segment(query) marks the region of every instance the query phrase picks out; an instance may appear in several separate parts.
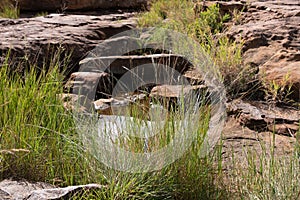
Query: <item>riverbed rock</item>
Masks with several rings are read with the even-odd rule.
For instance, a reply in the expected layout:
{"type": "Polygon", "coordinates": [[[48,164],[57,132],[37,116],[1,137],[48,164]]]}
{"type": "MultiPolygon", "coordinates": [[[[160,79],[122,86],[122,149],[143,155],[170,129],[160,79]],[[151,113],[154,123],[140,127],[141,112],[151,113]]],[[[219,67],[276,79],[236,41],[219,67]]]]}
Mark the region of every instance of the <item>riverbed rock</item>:
{"type": "Polygon", "coordinates": [[[57,97],[58,98],[61,100],[62,100],[64,108],[69,111],[71,112],[82,113],[90,113],[94,111],[93,102],[93,101],[88,98],[84,95],[73,94],[68,93],[64,93],[62,94],[58,94],[57,97]]]}
{"type": "MultiPolygon", "coordinates": [[[[267,84],[272,84],[274,80],[278,84],[284,82],[288,74],[289,78],[287,83],[292,85],[292,93],[290,97],[295,101],[300,101],[300,96],[299,92],[300,88],[300,64],[299,66],[300,58],[299,54],[300,48],[300,5],[298,1],[290,0],[266,1],[257,1],[251,0],[243,3],[245,7],[237,23],[230,25],[226,34],[234,40],[243,42],[243,54],[244,64],[253,66],[259,68],[259,79],[267,84]]],[[[229,2],[226,4],[236,4],[236,2],[229,2]]],[[[222,4],[220,4],[220,8],[222,9],[222,4]]]]}
{"type": "Polygon", "coordinates": [[[146,7],[149,0],[112,0],[108,1],[108,0],[57,0],[43,0],[39,1],[23,0],[19,0],[19,6],[21,10],[32,11],[54,11],[58,10],[62,11],[69,10],[82,10],[105,9],[128,8],[141,8],[146,7]]]}
{"type": "Polygon", "coordinates": [[[72,186],[67,187],[63,188],[58,188],[53,185],[47,183],[39,182],[34,183],[24,180],[17,180],[19,181],[6,179],[0,182],[0,199],[5,200],[15,199],[37,200],[58,199],[67,198],[71,198],[77,192],[85,190],[91,190],[100,189],[104,187],[104,186],[97,184],[92,184],[72,186]]]}
{"type": "Polygon", "coordinates": [[[264,102],[258,102],[252,101],[247,102],[240,100],[235,100],[227,104],[227,110],[228,114],[236,117],[240,124],[249,128],[253,130],[261,132],[265,131],[269,131],[273,132],[277,134],[285,135],[293,137],[296,137],[296,134],[299,130],[300,111],[296,109],[287,108],[283,108],[268,104],[264,102]]]}
{"type": "MultiPolygon", "coordinates": [[[[4,18],[0,19],[0,49],[2,60],[8,50],[10,50],[10,54],[16,57],[22,57],[26,55],[28,60],[37,60],[42,65],[43,61],[49,61],[53,60],[52,55],[55,50],[60,49],[61,52],[72,51],[70,66],[78,70],[78,63],[87,53],[98,45],[102,41],[116,34],[130,29],[136,26],[135,15],[137,13],[131,12],[122,12],[116,11],[116,13],[95,16],[63,14],[53,14],[32,18],[8,19],[4,18]]],[[[68,59],[67,55],[62,54],[61,59],[64,60],[68,59]]],[[[61,66],[65,68],[68,66],[61,66]]],[[[69,68],[67,72],[71,71],[69,68]]]]}
{"type": "Polygon", "coordinates": [[[93,100],[106,97],[106,98],[111,97],[112,93],[113,83],[113,79],[110,75],[110,74],[103,72],[99,73],[93,72],[75,72],[71,74],[71,75],[68,82],[67,82],[65,86],[70,93],[87,96],[89,99],[93,100]]]}
{"type": "MultiPolygon", "coordinates": [[[[101,71],[109,72],[118,75],[122,75],[134,68],[142,66],[141,70],[149,70],[147,71],[137,71],[137,74],[142,73],[148,76],[155,73],[155,69],[165,66],[173,68],[179,73],[182,73],[189,69],[192,65],[185,57],[181,55],[171,54],[153,54],[151,55],[121,55],[111,56],[89,57],[84,59],[79,63],[82,65],[95,66],[95,68],[101,71]],[[153,64],[158,64],[158,67],[152,67],[153,64]],[[142,67],[146,65],[149,65],[149,67],[142,67]]],[[[89,68],[86,69],[90,70],[89,68]]]]}

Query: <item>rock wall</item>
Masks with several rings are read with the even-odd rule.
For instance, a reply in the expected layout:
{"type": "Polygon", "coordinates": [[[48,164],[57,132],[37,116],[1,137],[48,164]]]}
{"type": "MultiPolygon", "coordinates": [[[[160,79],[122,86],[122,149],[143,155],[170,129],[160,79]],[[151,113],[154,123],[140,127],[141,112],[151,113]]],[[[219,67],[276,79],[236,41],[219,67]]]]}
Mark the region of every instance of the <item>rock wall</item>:
{"type": "Polygon", "coordinates": [[[19,5],[21,9],[21,10],[32,11],[38,11],[61,10],[82,10],[105,9],[126,8],[141,8],[146,7],[149,0],[42,0],[38,1],[28,0],[19,0],[19,5]]]}

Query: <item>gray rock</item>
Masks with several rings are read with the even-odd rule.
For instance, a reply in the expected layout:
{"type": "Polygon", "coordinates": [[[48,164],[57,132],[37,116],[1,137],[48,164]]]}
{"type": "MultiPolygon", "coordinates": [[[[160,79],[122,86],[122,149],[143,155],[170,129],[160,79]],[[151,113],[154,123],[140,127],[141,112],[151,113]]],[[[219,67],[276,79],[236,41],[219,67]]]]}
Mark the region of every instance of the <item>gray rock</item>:
{"type": "Polygon", "coordinates": [[[57,188],[54,186],[46,183],[40,182],[32,183],[25,180],[15,181],[6,179],[0,182],[0,200],[7,200],[11,199],[16,200],[43,200],[54,199],[69,198],[77,192],[82,190],[93,189],[100,189],[106,186],[95,184],[89,184],[85,185],[71,186],[63,188],[57,188]]]}
{"type": "Polygon", "coordinates": [[[93,72],[75,72],[71,74],[71,75],[68,82],[67,82],[65,87],[68,88],[69,92],[73,93],[74,94],[78,94],[87,96],[88,98],[92,100],[106,97],[110,97],[112,95],[113,81],[111,76],[107,73],[103,72],[99,73],[93,72]]]}

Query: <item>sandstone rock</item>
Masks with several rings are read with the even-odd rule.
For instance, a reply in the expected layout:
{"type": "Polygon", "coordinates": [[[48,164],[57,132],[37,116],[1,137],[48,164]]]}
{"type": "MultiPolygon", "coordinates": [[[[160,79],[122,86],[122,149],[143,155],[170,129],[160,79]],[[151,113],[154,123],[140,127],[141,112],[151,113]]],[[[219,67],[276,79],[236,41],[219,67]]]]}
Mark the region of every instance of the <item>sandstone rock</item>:
{"type": "MultiPolygon", "coordinates": [[[[261,81],[271,82],[274,80],[279,84],[284,80],[287,74],[291,74],[290,82],[293,86],[292,89],[293,93],[291,97],[294,100],[300,102],[300,97],[299,93],[300,87],[299,62],[300,38],[300,34],[299,30],[300,26],[300,4],[293,0],[265,1],[258,1],[250,0],[248,4],[244,3],[245,9],[241,14],[240,24],[231,25],[227,33],[231,38],[237,41],[243,41],[244,60],[244,64],[249,64],[256,67],[259,67],[259,76],[261,81]]],[[[235,4],[237,3],[232,1],[226,4],[235,4]]]]}
{"type": "Polygon", "coordinates": [[[102,72],[103,73],[89,72],[76,72],[72,73],[70,78],[66,85],[67,88],[70,88],[69,91],[74,94],[78,94],[87,96],[88,98],[92,100],[101,98],[105,97],[109,97],[112,95],[113,81],[111,77],[108,73],[102,72]]]}
{"type": "Polygon", "coordinates": [[[203,100],[208,97],[207,88],[205,85],[196,85],[192,86],[188,85],[162,85],[160,86],[155,86],[151,91],[150,96],[152,99],[152,101],[158,101],[166,108],[170,110],[176,108],[183,102],[186,104],[190,104],[194,105],[195,103],[201,105],[199,104],[203,102],[194,102],[203,100]]]}
{"type": "Polygon", "coordinates": [[[271,106],[265,103],[261,102],[245,102],[240,100],[236,100],[227,104],[227,108],[229,115],[235,115],[241,124],[253,130],[258,131],[274,131],[275,133],[295,137],[295,135],[299,129],[300,111],[293,109],[286,109],[278,107],[271,106]]]}
{"type": "Polygon", "coordinates": [[[149,99],[146,94],[132,94],[124,96],[106,99],[99,99],[95,101],[94,102],[94,107],[98,114],[103,115],[117,115],[132,116],[141,118],[146,119],[148,114],[149,106],[149,99]]]}
{"type": "Polygon", "coordinates": [[[3,200],[10,199],[24,199],[29,196],[32,191],[40,189],[50,189],[55,188],[54,186],[49,184],[40,182],[36,183],[31,183],[27,181],[23,180],[24,181],[15,181],[6,179],[0,182],[0,199],[5,199],[3,200]]]}
{"type": "MultiPolygon", "coordinates": [[[[13,56],[20,57],[27,55],[30,60],[35,60],[38,58],[39,63],[41,63],[45,60],[47,61],[51,60],[51,52],[57,50],[58,48],[62,51],[68,50],[73,51],[71,59],[71,66],[77,66],[80,59],[82,59],[85,55],[102,41],[116,34],[133,28],[136,24],[134,17],[135,13],[114,13],[116,14],[111,14],[96,16],[75,15],[55,14],[51,14],[44,17],[13,19],[0,19],[0,47],[1,57],[5,57],[5,53],[10,49],[13,56]]],[[[64,54],[60,59],[65,59],[64,54]]]]}
{"type": "Polygon", "coordinates": [[[146,6],[147,6],[147,4],[148,0],[114,0],[115,1],[102,0],[49,0],[34,1],[28,0],[19,0],[19,5],[21,9],[21,10],[34,11],[38,11],[61,10],[59,11],[71,10],[104,9],[128,8],[142,8],[146,6]]]}
{"type": "Polygon", "coordinates": [[[83,113],[90,113],[94,111],[93,104],[92,100],[88,99],[87,97],[83,95],[69,94],[57,94],[58,98],[62,100],[65,108],[66,109],[70,111],[73,111],[83,113]]]}
{"type": "MultiPolygon", "coordinates": [[[[147,64],[161,64],[170,67],[174,68],[177,72],[182,73],[191,67],[192,65],[186,58],[180,55],[168,54],[155,54],[151,55],[135,55],[123,56],[123,55],[99,57],[90,57],[86,58],[80,62],[81,65],[85,65],[94,66],[100,71],[106,71],[118,75],[122,75],[129,71],[130,69],[147,64]]],[[[153,74],[154,72],[150,71],[145,73],[146,75],[153,74]]],[[[153,70],[154,68],[148,69],[153,70]]]]}
{"type": "Polygon", "coordinates": [[[230,173],[236,167],[240,167],[243,169],[247,169],[249,156],[256,155],[254,161],[258,169],[261,163],[260,156],[262,156],[267,159],[271,157],[271,151],[273,148],[277,159],[278,158],[283,157],[287,157],[287,155],[293,155],[296,142],[296,139],[289,136],[281,135],[275,135],[275,142],[273,142],[274,136],[273,132],[263,131],[265,132],[257,132],[241,125],[235,118],[229,117],[226,122],[223,130],[222,141],[222,166],[225,172],[226,173],[230,173]]]}

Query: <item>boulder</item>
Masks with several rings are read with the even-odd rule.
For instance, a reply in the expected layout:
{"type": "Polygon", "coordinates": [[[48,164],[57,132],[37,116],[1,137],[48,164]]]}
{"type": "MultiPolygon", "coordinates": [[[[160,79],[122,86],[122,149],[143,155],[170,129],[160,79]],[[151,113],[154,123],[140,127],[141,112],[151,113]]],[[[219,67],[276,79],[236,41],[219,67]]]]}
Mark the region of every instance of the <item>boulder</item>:
{"type": "Polygon", "coordinates": [[[71,74],[71,75],[68,82],[67,82],[65,87],[70,89],[67,90],[73,94],[84,95],[88,97],[88,98],[92,100],[106,97],[110,97],[112,94],[113,83],[113,79],[110,75],[110,74],[103,72],[99,73],[95,72],[75,72],[71,74]]]}
{"type": "Polygon", "coordinates": [[[94,111],[93,104],[92,100],[88,99],[87,97],[83,95],[69,94],[63,93],[65,94],[58,94],[57,97],[58,98],[62,100],[64,108],[69,111],[74,112],[86,113],[90,113],[94,111]]]}
{"type": "Polygon", "coordinates": [[[132,116],[141,118],[146,119],[148,114],[149,106],[149,100],[148,95],[140,93],[142,94],[137,94],[123,95],[122,97],[118,97],[106,99],[99,99],[95,101],[94,102],[94,107],[98,114],[103,115],[115,115],[132,116]]]}
{"type": "Polygon", "coordinates": [[[83,10],[104,9],[128,8],[141,8],[146,7],[149,0],[112,0],[58,0],[43,0],[39,1],[25,0],[18,0],[19,4],[21,10],[32,11],[53,11],[58,10],[62,11],[69,10],[83,10]]]}

